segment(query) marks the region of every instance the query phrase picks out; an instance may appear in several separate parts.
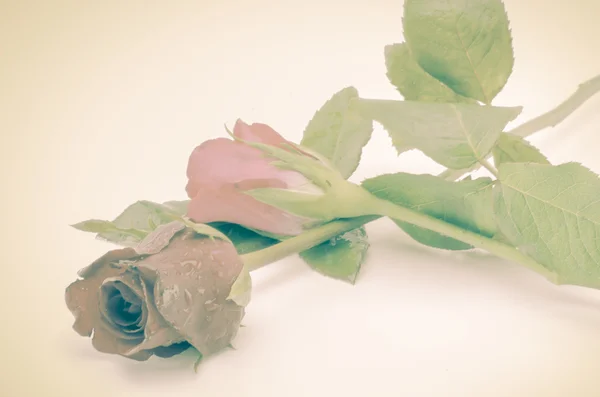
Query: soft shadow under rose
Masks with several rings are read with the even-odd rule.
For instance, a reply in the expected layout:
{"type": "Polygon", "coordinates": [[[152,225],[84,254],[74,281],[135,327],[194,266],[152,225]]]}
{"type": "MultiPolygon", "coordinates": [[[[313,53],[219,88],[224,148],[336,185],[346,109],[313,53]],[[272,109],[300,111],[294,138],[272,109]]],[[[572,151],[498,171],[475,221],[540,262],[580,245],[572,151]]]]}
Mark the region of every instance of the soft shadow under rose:
{"type": "Polygon", "coordinates": [[[228,298],[231,288],[243,269],[243,262],[230,242],[201,236],[175,223],[161,228],[152,234],[138,247],[112,250],[81,271],[80,278],[66,289],[66,304],[75,317],[74,330],[82,336],[91,337],[93,346],[100,352],[119,355],[141,361],[146,360],[152,356],[169,357],[182,352],[192,346],[203,355],[209,355],[227,347],[236,335],[244,314],[244,308],[228,298]]]}

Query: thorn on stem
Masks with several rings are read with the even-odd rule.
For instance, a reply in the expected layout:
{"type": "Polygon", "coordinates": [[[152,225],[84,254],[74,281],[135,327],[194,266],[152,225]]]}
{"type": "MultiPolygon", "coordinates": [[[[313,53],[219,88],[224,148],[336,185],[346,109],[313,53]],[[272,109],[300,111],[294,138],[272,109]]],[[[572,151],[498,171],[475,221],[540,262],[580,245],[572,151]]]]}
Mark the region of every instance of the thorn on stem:
{"type": "Polygon", "coordinates": [[[201,364],[203,357],[204,356],[200,353],[199,352],[199,356],[194,365],[194,369],[195,373],[198,373],[198,369],[200,364],[201,364]]]}

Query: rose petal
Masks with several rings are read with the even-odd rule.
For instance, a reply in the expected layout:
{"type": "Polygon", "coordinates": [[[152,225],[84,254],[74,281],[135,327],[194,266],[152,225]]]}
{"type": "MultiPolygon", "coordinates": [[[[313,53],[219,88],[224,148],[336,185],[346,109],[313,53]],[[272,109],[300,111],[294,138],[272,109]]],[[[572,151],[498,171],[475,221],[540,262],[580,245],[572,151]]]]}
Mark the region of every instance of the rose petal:
{"type": "Polygon", "coordinates": [[[142,350],[150,350],[157,355],[166,354],[175,355],[177,351],[181,352],[185,350],[181,343],[183,338],[178,332],[169,325],[158,311],[155,305],[154,288],[154,283],[156,279],[156,273],[150,277],[150,281],[146,279],[142,279],[142,287],[144,291],[145,301],[145,305],[147,309],[147,318],[144,331],[144,340],[138,345],[129,351],[128,354],[135,354],[142,350]],[[168,347],[172,345],[182,345],[171,349],[168,347]]]}
{"type": "Polygon", "coordinates": [[[186,190],[190,198],[196,196],[200,187],[217,187],[227,184],[233,184],[254,179],[268,181],[280,181],[276,186],[263,186],[267,187],[288,187],[288,181],[296,181],[301,175],[297,172],[279,169],[271,164],[271,160],[267,159],[260,150],[225,138],[218,138],[203,142],[200,146],[196,147],[190,156],[187,169],[187,176],[189,180],[186,190]]]}
{"type": "Polygon", "coordinates": [[[143,292],[141,288],[140,280],[132,273],[130,268],[125,268],[122,274],[116,277],[106,278],[99,290],[99,305],[98,310],[100,314],[99,321],[95,324],[92,340],[92,345],[100,352],[110,354],[118,354],[135,360],[142,361],[147,360],[151,355],[151,353],[142,351],[132,355],[127,354],[131,349],[143,341],[144,337],[142,328],[133,333],[128,333],[116,324],[113,317],[116,313],[110,313],[104,305],[106,298],[107,288],[112,288],[117,289],[115,284],[120,283],[118,290],[124,292],[126,297],[130,299],[143,299],[143,292]]]}
{"type": "Polygon", "coordinates": [[[100,326],[95,328],[92,340],[92,344],[96,350],[103,353],[112,354],[117,354],[139,361],[144,361],[150,358],[152,354],[145,350],[140,351],[134,354],[128,354],[134,347],[140,343],[143,339],[125,340],[117,337],[111,332],[105,328],[100,326]]]}
{"type": "Polygon", "coordinates": [[[168,358],[180,354],[190,348],[191,345],[186,341],[166,346],[160,346],[151,350],[152,353],[158,357],[164,358],[168,358]]]}
{"type": "Polygon", "coordinates": [[[118,285],[118,289],[123,292],[123,299],[132,299],[136,298],[141,299],[144,312],[143,317],[140,321],[140,331],[133,333],[129,333],[123,327],[119,327],[113,316],[104,319],[104,321],[95,327],[92,342],[94,347],[101,352],[111,354],[117,354],[137,360],[145,360],[153,354],[155,349],[162,347],[165,348],[156,350],[161,355],[173,355],[184,350],[182,345],[169,349],[170,345],[182,343],[182,336],[164,320],[155,307],[154,296],[146,287],[144,280],[131,271],[122,275],[117,279],[106,279],[104,286],[118,285]]]}
{"type": "Polygon", "coordinates": [[[98,272],[101,272],[105,270],[106,266],[119,267],[115,264],[122,261],[131,261],[140,256],[132,248],[128,247],[129,248],[117,249],[109,251],[88,266],[80,270],[77,274],[82,278],[87,279],[96,276],[98,272]]]}
{"type": "Polygon", "coordinates": [[[233,135],[236,137],[248,142],[253,142],[266,144],[284,149],[289,151],[303,154],[314,159],[318,159],[323,156],[315,155],[309,150],[285,139],[271,127],[266,124],[260,123],[254,123],[250,125],[238,119],[234,127],[233,135]]]}
{"type": "Polygon", "coordinates": [[[89,266],[83,269],[79,273],[82,279],[76,281],[67,287],[65,294],[66,305],[75,317],[74,330],[82,336],[90,336],[95,324],[99,324],[100,316],[98,309],[98,291],[104,279],[122,274],[126,268],[114,264],[120,260],[131,260],[139,255],[131,248],[111,250],[89,266]]]}
{"type": "Polygon", "coordinates": [[[127,270],[117,277],[106,278],[103,282],[99,290],[99,303],[100,319],[107,330],[113,333],[116,337],[131,340],[143,338],[143,332],[147,316],[147,310],[144,304],[144,294],[139,277],[127,270]],[[112,307],[111,304],[128,302],[138,303],[140,312],[138,314],[129,326],[123,325],[122,313],[118,313],[124,308],[112,307]]]}
{"type": "Polygon", "coordinates": [[[127,329],[133,326],[138,326],[140,322],[140,318],[142,314],[142,309],[141,302],[135,302],[127,301],[124,297],[114,294],[108,301],[106,306],[109,312],[121,312],[117,316],[113,316],[113,321],[114,319],[116,325],[127,329]],[[132,311],[117,307],[124,301],[127,302],[133,307],[136,309],[132,311]]]}
{"type": "Polygon", "coordinates": [[[288,141],[268,125],[260,123],[254,123],[249,125],[238,118],[234,127],[233,135],[245,141],[268,144],[274,146],[280,146],[288,142],[288,141]]]}
{"type": "Polygon", "coordinates": [[[200,190],[197,195],[190,202],[188,209],[188,216],[193,220],[199,223],[222,222],[228,222],[263,231],[283,235],[297,235],[303,231],[303,225],[309,221],[305,218],[298,217],[259,201],[241,191],[229,186],[224,186],[219,189],[212,189],[200,190]]]}
{"type": "Polygon", "coordinates": [[[236,334],[244,312],[244,308],[227,299],[233,283],[241,271],[243,264],[234,247],[231,243],[220,240],[194,236],[191,232],[174,238],[168,248],[139,262],[138,266],[154,271],[157,276],[154,292],[157,310],[190,344],[203,354],[210,354],[226,347],[236,334]]]}

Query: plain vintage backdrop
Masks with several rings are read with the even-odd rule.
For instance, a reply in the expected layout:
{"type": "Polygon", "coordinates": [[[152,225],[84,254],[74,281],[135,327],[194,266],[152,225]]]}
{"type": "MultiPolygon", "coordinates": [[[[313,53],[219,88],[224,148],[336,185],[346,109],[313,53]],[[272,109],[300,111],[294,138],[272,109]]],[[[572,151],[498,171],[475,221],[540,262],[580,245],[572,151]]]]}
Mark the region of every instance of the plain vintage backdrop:
{"type": "MultiPolygon", "coordinates": [[[[64,304],[64,289],[76,276],[76,271],[112,247],[67,225],[89,218],[111,219],[138,198],[159,201],[185,198],[185,168],[190,151],[203,140],[224,135],[223,122],[231,125],[237,118],[268,123],[295,141],[316,109],[337,90],[353,84],[365,98],[400,98],[385,77],[383,46],[402,40],[402,1],[276,0],[120,1],[0,0],[0,179],[2,188],[0,394],[4,396],[274,396],[545,397],[594,397],[600,394],[600,292],[571,287],[556,287],[511,263],[475,253],[448,254],[419,247],[385,219],[369,226],[372,248],[356,287],[314,274],[295,257],[256,272],[253,298],[235,350],[208,359],[197,375],[191,369],[193,356],[139,363],[95,353],[88,340],[71,331],[72,319],[64,304]]],[[[600,73],[598,3],[594,0],[554,1],[506,0],[517,55],[514,73],[494,104],[525,106],[518,123],[549,109],[574,91],[578,83],[600,73]]],[[[600,97],[596,97],[560,126],[533,137],[554,162],[577,160],[599,173],[600,97]]],[[[378,126],[353,180],[399,170],[438,172],[441,168],[414,152],[397,158],[387,136],[378,126]]]]}

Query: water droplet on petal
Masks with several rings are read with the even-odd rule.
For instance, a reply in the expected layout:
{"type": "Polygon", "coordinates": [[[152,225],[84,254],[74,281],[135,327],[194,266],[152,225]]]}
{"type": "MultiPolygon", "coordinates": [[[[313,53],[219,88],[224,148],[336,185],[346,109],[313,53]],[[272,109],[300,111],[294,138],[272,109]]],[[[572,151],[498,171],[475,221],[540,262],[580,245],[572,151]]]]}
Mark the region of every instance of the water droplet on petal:
{"type": "Polygon", "coordinates": [[[184,297],[187,305],[191,305],[193,301],[193,298],[191,292],[187,289],[185,289],[184,292],[184,297]]]}

